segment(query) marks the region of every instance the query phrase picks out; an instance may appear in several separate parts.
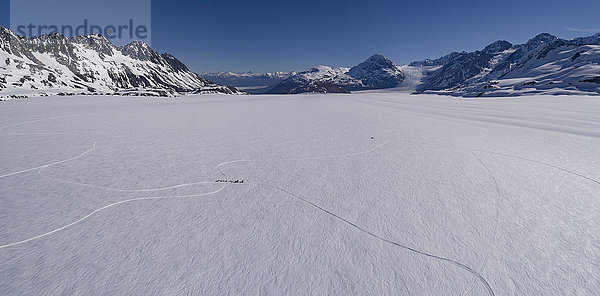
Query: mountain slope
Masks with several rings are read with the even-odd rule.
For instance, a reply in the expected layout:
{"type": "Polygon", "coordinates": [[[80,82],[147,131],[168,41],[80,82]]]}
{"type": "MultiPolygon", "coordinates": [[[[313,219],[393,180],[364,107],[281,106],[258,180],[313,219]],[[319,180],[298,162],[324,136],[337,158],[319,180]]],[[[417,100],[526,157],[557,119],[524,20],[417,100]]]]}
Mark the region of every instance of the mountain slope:
{"type": "Polygon", "coordinates": [[[492,66],[494,59],[506,53],[513,45],[506,41],[496,41],[483,49],[482,51],[453,53],[439,59],[430,62],[424,65],[433,66],[442,66],[428,73],[423,84],[419,86],[417,90],[438,90],[445,89],[457,86],[485,71],[492,66]]]}
{"type": "Polygon", "coordinates": [[[113,94],[132,95],[173,96],[183,93],[240,93],[234,88],[214,84],[190,71],[185,65],[170,54],[159,54],[142,42],[135,41],[123,47],[116,47],[107,39],[100,35],[77,36],[70,38],[57,34],[45,35],[30,39],[18,36],[8,29],[0,27],[0,96],[5,97],[40,96],[55,94],[113,94]]]}
{"type": "Polygon", "coordinates": [[[272,88],[268,93],[277,94],[288,94],[309,92],[336,93],[347,93],[351,91],[391,88],[400,84],[404,79],[404,74],[389,60],[381,55],[373,55],[367,60],[352,68],[346,68],[342,67],[334,68],[327,66],[320,66],[313,68],[309,71],[301,72],[289,78],[284,80],[272,88]]]}

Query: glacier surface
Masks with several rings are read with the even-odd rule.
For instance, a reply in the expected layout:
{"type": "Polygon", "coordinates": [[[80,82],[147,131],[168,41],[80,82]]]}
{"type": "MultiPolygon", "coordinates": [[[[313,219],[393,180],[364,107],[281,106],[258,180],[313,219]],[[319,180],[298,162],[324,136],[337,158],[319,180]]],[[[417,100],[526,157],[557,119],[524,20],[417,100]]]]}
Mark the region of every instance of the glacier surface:
{"type": "Polygon", "coordinates": [[[248,295],[592,295],[600,289],[600,99],[583,96],[543,96],[494,99],[465,99],[435,95],[411,95],[396,93],[363,94],[230,96],[220,95],[185,96],[173,99],[103,96],[38,98],[0,102],[0,262],[0,295],[152,295],[157,294],[248,295]]]}

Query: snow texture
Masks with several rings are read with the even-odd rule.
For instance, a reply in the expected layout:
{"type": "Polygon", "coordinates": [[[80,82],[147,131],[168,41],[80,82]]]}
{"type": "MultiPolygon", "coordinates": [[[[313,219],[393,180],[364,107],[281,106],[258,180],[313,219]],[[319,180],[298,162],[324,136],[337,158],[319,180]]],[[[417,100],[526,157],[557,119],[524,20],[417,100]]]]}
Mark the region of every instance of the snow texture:
{"type": "Polygon", "coordinates": [[[241,96],[199,95],[168,99],[111,96],[38,98],[0,102],[0,204],[0,295],[146,295],[163,294],[225,295],[595,295],[600,288],[600,156],[600,101],[592,97],[529,97],[494,99],[462,99],[433,95],[380,94],[241,96]],[[220,182],[216,180],[245,181],[241,183],[220,182]]]}

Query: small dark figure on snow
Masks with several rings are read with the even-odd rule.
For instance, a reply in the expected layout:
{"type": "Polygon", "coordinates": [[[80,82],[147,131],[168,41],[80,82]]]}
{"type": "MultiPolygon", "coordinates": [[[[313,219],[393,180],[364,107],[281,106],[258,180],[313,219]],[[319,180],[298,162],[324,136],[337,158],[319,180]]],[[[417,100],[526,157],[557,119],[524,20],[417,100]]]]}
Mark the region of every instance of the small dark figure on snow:
{"type": "Polygon", "coordinates": [[[372,135],[371,139],[373,140],[374,138],[372,135]]]}

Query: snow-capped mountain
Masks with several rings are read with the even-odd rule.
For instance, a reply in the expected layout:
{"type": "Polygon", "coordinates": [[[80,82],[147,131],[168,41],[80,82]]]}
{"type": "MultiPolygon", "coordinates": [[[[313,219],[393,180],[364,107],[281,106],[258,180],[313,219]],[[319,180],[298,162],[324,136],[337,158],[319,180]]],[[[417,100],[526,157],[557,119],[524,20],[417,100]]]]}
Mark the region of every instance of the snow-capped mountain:
{"type": "Polygon", "coordinates": [[[281,82],[272,88],[268,93],[279,94],[283,94],[312,92],[335,93],[347,93],[351,91],[390,88],[398,86],[404,79],[404,75],[400,69],[384,56],[375,54],[366,60],[358,65],[351,68],[340,67],[334,68],[327,66],[320,66],[310,69],[309,71],[301,72],[281,82]]]}
{"type": "Polygon", "coordinates": [[[286,79],[298,73],[295,72],[278,72],[264,73],[242,72],[243,73],[235,72],[215,72],[211,73],[203,73],[198,75],[219,84],[235,86],[236,87],[257,87],[261,86],[264,87],[273,86],[286,79]]]}
{"type": "Polygon", "coordinates": [[[465,96],[499,96],[541,93],[546,94],[600,94],[600,33],[592,36],[567,40],[562,39],[547,33],[543,33],[536,36],[524,44],[518,45],[513,45],[506,41],[498,41],[491,44],[480,51],[471,52],[453,53],[439,59],[415,62],[410,65],[423,68],[424,76],[421,84],[417,86],[417,92],[432,92],[465,96]]]}
{"type": "Polygon", "coordinates": [[[310,92],[335,93],[348,93],[349,91],[341,85],[345,82],[353,82],[346,74],[350,68],[339,67],[335,68],[322,65],[313,68],[307,71],[301,72],[289,78],[284,80],[272,88],[268,93],[279,94],[290,94],[310,92]]]}
{"type": "Polygon", "coordinates": [[[229,94],[240,93],[237,89],[213,83],[190,71],[184,64],[168,53],[160,54],[154,51],[146,43],[135,41],[123,47],[116,47],[107,39],[100,35],[90,35],[68,38],[59,34],[51,34],[29,39],[15,34],[10,30],[0,26],[0,97],[42,96],[56,94],[113,94],[132,95],[173,96],[183,93],[225,93],[229,94]]]}
{"type": "Polygon", "coordinates": [[[348,90],[358,90],[381,89],[396,87],[399,84],[404,80],[404,75],[393,62],[381,55],[375,54],[365,61],[350,69],[347,74],[357,82],[357,84],[349,85],[348,90]]]}

